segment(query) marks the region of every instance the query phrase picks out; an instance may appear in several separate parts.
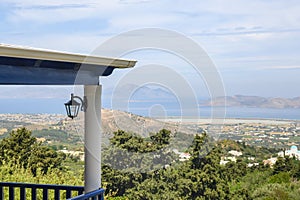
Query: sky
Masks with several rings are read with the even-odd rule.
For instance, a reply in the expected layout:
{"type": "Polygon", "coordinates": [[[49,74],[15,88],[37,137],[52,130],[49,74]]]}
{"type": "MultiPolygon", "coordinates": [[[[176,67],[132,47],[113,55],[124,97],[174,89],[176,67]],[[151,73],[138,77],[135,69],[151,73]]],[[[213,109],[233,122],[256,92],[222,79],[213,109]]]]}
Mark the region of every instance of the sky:
{"type": "MultiPolygon", "coordinates": [[[[148,28],[156,28],[175,32],[197,43],[206,53],[208,57],[214,64],[225,90],[225,95],[253,95],[267,97],[282,97],[291,98],[300,96],[300,41],[300,0],[255,0],[251,1],[243,0],[211,0],[207,1],[191,0],[111,0],[103,1],[89,0],[85,1],[69,0],[62,1],[56,0],[0,0],[0,43],[20,45],[79,53],[90,54],[103,44],[112,38],[131,31],[148,28]]],[[[209,96],[212,92],[206,80],[205,74],[197,74],[192,66],[178,55],[155,48],[151,50],[143,49],[125,53],[121,57],[138,60],[137,68],[150,64],[165,66],[179,74],[186,80],[198,98],[209,96]]],[[[116,70],[111,77],[102,79],[103,87],[106,92],[107,96],[111,95],[115,86],[126,76],[132,76],[128,70],[122,71],[116,70]]],[[[9,94],[16,88],[0,86],[0,94],[9,94]]],[[[157,73],[143,74],[136,75],[136,79],[152,76],[164,76],[157,70],[157,73]]],[[[148,78],[149,85],[155,88],[155,82],[148,78]]],[[[56,91],[66,92],[66,88],[60,88],[56,91]]],[[[163,85],[167,90],[169,85],[163,85]]],[[[36,91],[42,91],[39,87],[36,91]]]]}

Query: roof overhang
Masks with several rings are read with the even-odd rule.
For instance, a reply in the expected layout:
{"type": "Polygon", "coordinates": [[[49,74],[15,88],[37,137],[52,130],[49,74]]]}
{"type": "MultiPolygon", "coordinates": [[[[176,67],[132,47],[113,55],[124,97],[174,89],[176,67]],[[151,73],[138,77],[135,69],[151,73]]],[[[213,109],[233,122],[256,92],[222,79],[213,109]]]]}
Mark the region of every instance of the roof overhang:
{"type": "Polygon", "coordinates": [[[78,54],[41,49],[0,44],[0,84],[4,85],[71,85],[75,84],[86,85],[95,85],[99,83],[99,76],[107,76],[111,74],[115,68],[128,68],[133,67],[136,63],[136,61],[116,58],[111,58],[78,54]]]}

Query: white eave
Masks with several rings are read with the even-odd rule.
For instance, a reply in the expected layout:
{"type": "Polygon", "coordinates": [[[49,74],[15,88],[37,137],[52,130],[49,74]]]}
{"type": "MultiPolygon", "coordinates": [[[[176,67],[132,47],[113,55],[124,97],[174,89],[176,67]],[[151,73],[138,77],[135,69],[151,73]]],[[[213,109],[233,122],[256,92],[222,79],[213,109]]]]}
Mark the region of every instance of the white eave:
{"type": "Polygon", "coordinates": [[[42,49],[27,47],[11,45],[3,44],[0,43],[0,56],[12,57],[17,58],[24,58],[42,60],[56,61],[76,63],[85,64],[97,65],[102,66],[110,66],[116,68],[129,68],[134,67],[137,61],[124,59],[95,56],[86,55],[73,53],[63,52],[50,50],[42,49]]]}

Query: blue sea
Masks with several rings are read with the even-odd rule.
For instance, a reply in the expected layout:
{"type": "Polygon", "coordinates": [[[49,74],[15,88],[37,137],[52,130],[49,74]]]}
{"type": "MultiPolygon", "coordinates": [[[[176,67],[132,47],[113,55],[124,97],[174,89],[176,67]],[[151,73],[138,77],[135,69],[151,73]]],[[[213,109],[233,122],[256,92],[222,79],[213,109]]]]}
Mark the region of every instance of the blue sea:
{"type": "MultiPolygon", "coordinates": [[[[228,118],[234,118],[257,119],[283,119],[296,120],[300,120],[300,109],[295,109],[287,108],[283,109],[265,108],[259,108],[239,107],[227,107],[224,112],[225,116],[223,117],[228,118]]],[[[210,107],[200,107],[199,110],[200,111],[198,117],[203,118],[209,118],[213,117],[213,116],[218,118],[223,116],[223,112],[221,111],[216,115],[212,115],[212,108],[210,107]]],[[[131,108],[130,112],[144,116],[149,116],[149,112],[148,109],[137,109],[131,108]]],[[[163,118],[175,116],[181,116],[180,114],[180,110],[171,110],[164,116],[162,116],[163,118]]],[[[184,117],[194,117],[189,115],[188,115],[184,117]]],[[[160,118],[160,116],[153,116],[156,117],[160,118]]],[[[215,108],[213,109],[217,109],[219,108],[215,108]]]]}
{"type": "Polygon", "coordinates": [[[227,118],[232,118],[267,119],[281,119],[300,120],[300,109],[286,108],[282,109],[268,108],[241,107],[229,107],[223,108],[213,107],[215,108],[209,107],[199,107],[197,111],[195,111],[195,108],[191,108],[181,109],[174,105],[170,104],[161,104],[160,108],[158,107],[157,111],[153,110],[153,106],[149,105],[142,104],[134,104],[128,106],[129,112],[145,116],[155,117],[160,118],[166,118],[174,116],[174,117],[178,116],[189,117],[193,118],[195,115],[195,113],[199,113],[197,117],[202,118],[223,118],[223,116],[227,118]],[[217,114],[211,114],[215,112],[217,114]],[[158,115],[162,114],[162,116],[158,115]]]}
{"type": "MultiPolygon", "coordinates": [[[[65,99],[0,99],[0,113],[16,113],[33,114],[40,113],[61,114],[65,114],[65,109],[64,107],[65,99]]],[[[286,109],[262,108],[236,107],[227,107],[225,115],[226,118],[238,118],[273,119],[281,119],[300,120],[300,109],[284,108],[286,109]]],[[[147,104],[135,103],[130,103],[130,105],[124,110],[138,115],[145,116],[160,117],[159,114],[164,115],[161,117],[172,117],[181,116],[183,112],[186,117],[194,117],[189,115],[191,113],[196,113],[188,110],[181,110],[177,106],[169,104],[160,104],[161,109],[157,109],[157,113],[150,112],[154,105],[147,104]]],[[[199,107],[199,113],[198,117],[203,118],[210,118],[212,115],[212,107],[199,107]]],[[[103,102],[103,108],[111,108],[107,102],[103,102]]],[[[217,110],[219,108],[213,108],[217,110]]],[[[195,111],[192,108],[191,111],[195,111]]]]}
{"type": "Polygon", "coordinates": [[[53,98],[45,99],[47,98],[39,99],[23,99],[17,98],[19,99],[0,99],[0,113],[11,113],[32,114],[42,113],[57,114],[65,114],[65,109],[64,104],[66,100],[62,99],[51,99],[53,98]]]}

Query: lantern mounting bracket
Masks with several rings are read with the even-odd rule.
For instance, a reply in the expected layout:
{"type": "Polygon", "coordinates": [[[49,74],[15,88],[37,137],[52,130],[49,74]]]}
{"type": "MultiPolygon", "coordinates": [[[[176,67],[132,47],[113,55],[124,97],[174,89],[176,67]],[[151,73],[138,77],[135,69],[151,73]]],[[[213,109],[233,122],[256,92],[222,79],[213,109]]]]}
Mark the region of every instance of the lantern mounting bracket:
{"type": "Polygon", "coordinates": [[[71,101],[74,101],[74,99],[79,99],[81,103],[81,107],[80,110],[84,112],[86,112],[87,106],[87,99],[85,95],[83,98],[83,100],[81,97],[77,96],[75,96],[72,92],[71,97],[71,101]]]}

